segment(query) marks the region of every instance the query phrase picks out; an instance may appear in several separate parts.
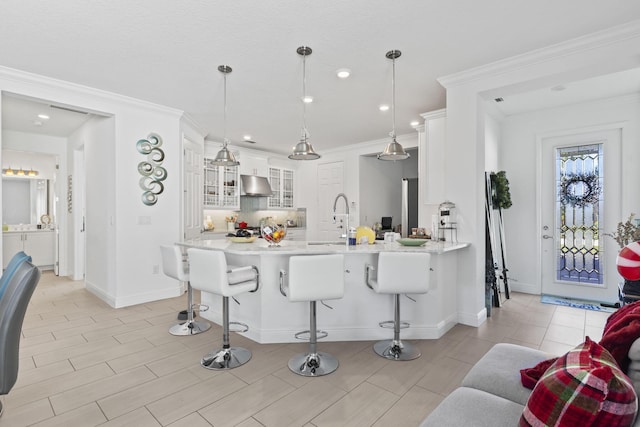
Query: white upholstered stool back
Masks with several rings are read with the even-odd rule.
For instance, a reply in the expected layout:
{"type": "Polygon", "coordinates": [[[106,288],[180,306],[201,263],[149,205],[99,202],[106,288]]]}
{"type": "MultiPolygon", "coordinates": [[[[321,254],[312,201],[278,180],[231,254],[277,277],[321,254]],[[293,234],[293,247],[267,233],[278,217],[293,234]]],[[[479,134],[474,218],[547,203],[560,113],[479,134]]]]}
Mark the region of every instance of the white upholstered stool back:
{"type": "Polygon", "coordinates": [[[162,261],[162,270],[165,275],[179,281],[187,283],[187,310],[181,312],[178,318],[186,321],[174,325],[170,327],[169,332],[173,335],[183,336],[188,335],[194,335],[205,331],[210,328],[210,324],[204,321],[198,321],[194,320],[194,310],[192,286],[189,284],[190,279],[188,263],[184,260],[182,250],[178,245],[160,245],[162,261]],[[184,318],[180,316],[187,316],[184,318]]]}
{"type": "Polygon", "coordinates": [[[162,269],[164,274],[169,277],[173,278],[177,280],[186,282],[189,281],[189,272],[188,263],[184,261],[180,247],[173,245],[161,245],[162,269]]]}
{"type": "Polygon", "coordinates": [[[191,248],[188,251],[189,265],[191,284],[195,289],[227,297],[235,296],[242,293],[256,290],[258,285],[258,278],[254,269],[252,266],[240,267],[228,266],[226,260],[225,253],[221,251],[191,248]]]}
{"type": "Polygon", "coordinates": [[[411,360],[421,356],[419,348],[400,340],[400,329],[409,327],[408,323],[400,320],[400,294],[423,294],[428,292],[430,288],[431,254],[419,252],[380,252],[378,258],[377,279],[371,279],[370,272],[373,268],[368,265],[366,271],[366,283],[378,294],[393,294],[394,302],[394,320],[381,322],[379,326],[384,327],[393,326],[394,332],[393,339],[380,341],[374,344],[374,351],[382,357],[392,360],[411,360]]]}
{"type": "Polygon", "coordinates": [[[427,253],[391,252],[381,252],[378,257],[377,278],[370,281],[372,287],[375,292],[385,294],[414,294],[427,293],[430,288],[430,274],[431,254],[427,253]]]}
{"type": "Polygon", "coordinates": [[[193,288],[206,292],[222,296],[222,321],[223,331],[222,348],[214,350],[203,357],[200,364],[207,369],[221,370],[232,369],[247,363],[252,357],[250,350],[240,347],[230,347],[230,323],[245,327],[240,332],[245,332],[249,329],[247,325],[229,320],[229,297],[233,297],[241,293],[257,291],[259,282],[259,273],[257,267],[251,266],[234,267],[227,264],[224,252],[221,251],[191,248],[187,251],[189,259],[191,284],[193,288]]]}
{"type": "Polygon", "coordinates": [[[329,255],[295,256],[290,257],[289,262],[289,288],[287,294],[288,299],[293,302],[304,301],[312,301],[336,299],[342,298],[344,294],[344,257],[340,254],[331,254],[329,255]]]}

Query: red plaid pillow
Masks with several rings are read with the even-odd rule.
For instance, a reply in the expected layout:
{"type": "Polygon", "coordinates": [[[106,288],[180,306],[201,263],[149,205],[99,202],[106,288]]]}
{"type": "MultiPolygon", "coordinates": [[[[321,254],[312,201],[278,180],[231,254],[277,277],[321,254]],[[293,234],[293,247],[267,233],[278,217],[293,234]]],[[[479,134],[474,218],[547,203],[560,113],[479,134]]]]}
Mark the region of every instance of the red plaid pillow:
{"type": "Polygon", "coordinates": [[[611,354],[604,348],[587,337],[585,342],[557,359],[543,375],[530,396],[519,423],[520,427],[541,426],[601,426],[614,427],[631,426],[634,421],[638,406],[636,393],[628,377],[620,370],[611,354]]]}

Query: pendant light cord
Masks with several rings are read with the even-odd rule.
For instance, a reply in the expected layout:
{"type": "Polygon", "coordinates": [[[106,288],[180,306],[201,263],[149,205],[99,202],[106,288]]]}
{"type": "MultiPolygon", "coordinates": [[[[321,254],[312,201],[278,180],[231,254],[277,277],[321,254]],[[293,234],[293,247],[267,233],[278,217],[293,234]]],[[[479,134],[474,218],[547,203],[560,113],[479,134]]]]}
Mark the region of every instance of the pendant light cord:
{"type": "Polygon", "coordinates": [[[395,100],[395,58],[393,58],[392,61],[392,132],[391,136],[395,141],[396,135],[396,123],[395,100]]]}
{"type": "Polygon", "coordinates": [[[306,53],[301,56],[303,56],[303,69],[302,90],[303,118],[303,123],[302,138],[306,143],[307,138],[306,115],[306,104],[305,100],[306,94],[306,53]]]}
{"type": "Polygon", "coordinates": [[[227,146],[226,128],[227,112],[227,74],[225,71],[224,76],[224,93],[223,97],[224,101],[223,118],[223,147],[227,146]]]}

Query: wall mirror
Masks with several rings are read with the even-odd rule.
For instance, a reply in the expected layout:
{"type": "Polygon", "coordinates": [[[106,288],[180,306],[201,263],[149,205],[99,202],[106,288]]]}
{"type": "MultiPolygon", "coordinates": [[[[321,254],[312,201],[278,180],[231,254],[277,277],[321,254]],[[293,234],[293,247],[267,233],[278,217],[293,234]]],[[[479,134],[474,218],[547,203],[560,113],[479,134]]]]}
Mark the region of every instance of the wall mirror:
{"type": "Polygon", "coordinates": [[[22,224],[28,224],[35,225],[41,223],[41,219],[44,214],[52,217],[51,207],[53,194],[50,180],[46,179],[7,177],[2,177],[2,211],[3,223],[11,225],[22,224]]]}

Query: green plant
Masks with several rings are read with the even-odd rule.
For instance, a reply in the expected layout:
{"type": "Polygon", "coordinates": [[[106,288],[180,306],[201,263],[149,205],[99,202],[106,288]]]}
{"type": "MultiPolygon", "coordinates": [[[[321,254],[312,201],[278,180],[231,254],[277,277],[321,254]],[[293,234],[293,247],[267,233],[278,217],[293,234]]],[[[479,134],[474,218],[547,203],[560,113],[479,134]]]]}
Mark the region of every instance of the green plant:
{"type": "Polygon", "coordinates": [[[620,248],[624,248],[628,244],[635,241],[640,241],[640,224],[634,220],[635,213],[631,213],[628,218],[626,222],[619,222],[616,229],[613,233],[606,233],[603,235],[611,237],[617,242],[620,248]]]}
{"type": "Polygon", "coordinates": [[[493,188],[492,201],[494,208],[500,208],[505,209],[510,208],[512,204],[509,186],[509,182],[506,176],[506,171],[500,171],[496,173],[491,173],[490,177],[491,181],[491,184],[493,188]]]}

